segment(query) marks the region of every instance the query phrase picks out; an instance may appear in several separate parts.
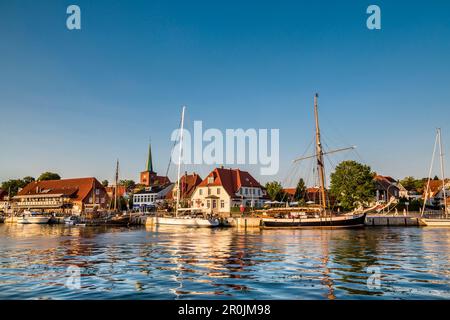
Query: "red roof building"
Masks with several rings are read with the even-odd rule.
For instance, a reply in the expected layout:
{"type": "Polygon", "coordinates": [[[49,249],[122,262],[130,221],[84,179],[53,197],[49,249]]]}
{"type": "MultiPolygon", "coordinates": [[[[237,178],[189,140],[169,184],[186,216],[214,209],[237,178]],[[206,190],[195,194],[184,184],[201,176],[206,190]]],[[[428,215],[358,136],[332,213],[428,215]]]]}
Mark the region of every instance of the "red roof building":
{"type": "Polygon", "coordinates": [[[87,178],[81,178],[57,180],[39,181],[32,182],[27,185],[14,197],[18,209],[29,210],[40,210],[46,212],[80,212],[98,209],[106,209],[108,205],[108,196],[105,188],[96,178],[91,177],[87,178]]]}
{"type": "MultiPolygon", "coordinates": [[[[202,179],[197,173],[189,174],[188,175],[187,172],[180,178],[180,183],[179,181],[181,191],[180,196],[180,200],[190,200],[191,197],[195,190],[197,186],[201,184],[202,180],[202,179]]],[[[177,197],[178,188],[177,184],[175,184],[172,190],[172,192],[168,193],[167,197],[165,197],[169,200],[175,200],[177,197]]]]}
{"type": "Polygon", "coordinates": [[[209,213],[230,212],[232,207],[238,207],[242,205],[248,207],[261,207],[266,199],[266,193],[264,189],[256,179],[248,172],[237,169],[224,168],[222,167],[213,170],[197,187],[192,196],[193,207],[197,208],[209,213]]]}

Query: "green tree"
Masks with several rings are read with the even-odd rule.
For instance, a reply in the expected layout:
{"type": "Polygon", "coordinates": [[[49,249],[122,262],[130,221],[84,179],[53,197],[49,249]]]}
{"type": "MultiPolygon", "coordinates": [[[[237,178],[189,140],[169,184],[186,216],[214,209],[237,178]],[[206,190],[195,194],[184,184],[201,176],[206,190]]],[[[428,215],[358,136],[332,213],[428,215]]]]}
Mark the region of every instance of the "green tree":
{"type": "Polygon", "coordinates": [[[354,209],[358,205],[366,203],[373,199],[375,192],[375,186],[373,178],[374,176],[369,166],[361,164],[355,161],[350,160],[348,161],[344,161],[339,164],[331,175],[330,190],[331,193],[340,204],[343,209],[348,210],[354,209]]]}
{"type": "Polygon", "coordinates": [[[22,180],[25,186],[26,185],[30,183],[35,181],[35,178],[30,176],[27,176],[22,179],[22,180]]]}
{"type": "Polygon", "coordinates": [[[281,201],[283,198],[284,194],[282,186],[279,182],[275,181],[271,182],[267,182],[265,186],[268,195],[272,201],[276,201],[274,200],[281,201]]]}
{"type": "Polygon", "coordinates": [[[110,184],[109,183],[108,180],[103,180],[102,183],[103,186],[106,187],[110,184]]]}
{"type": "Polygon", "coordinates": [[[61,178],[59,174],[51,172],[44,172],[39,176],[38,181],[53,180],[60,180],[61,178]]]}
{"type": "Polygon", "coordinates": [[[401,185],[403,185],[408,191],[415,190],[416,190],[416,185],[417,181],[414,177],[410,176],[408,176],[401,180],[400,181],[401,185]]]}
{"type": "Polygon", "coordinates": [[[26,185],[24,181],[20,179],[11,179],[7,181],[2,182],[1,189],[2,189],[9,193],[11,197],[17,195],[18,191],[26,185]]]}
{"type": "Polygon", "coordinates": [[[297,185],[296,190],[294,197],[295,200],[297,201],[304,200],[304,199],[306,192],[306,185],[303,179],[304,178],[300,178],[300,179],[297,185]]]}
{"type": "Polygon", "coordinates": [[[135,187],[136,185],[135,181],[131,180],[120,180],[119,183],[119,185],[125,186],[126,191],[128,192],[132,191],[135,187]]]}

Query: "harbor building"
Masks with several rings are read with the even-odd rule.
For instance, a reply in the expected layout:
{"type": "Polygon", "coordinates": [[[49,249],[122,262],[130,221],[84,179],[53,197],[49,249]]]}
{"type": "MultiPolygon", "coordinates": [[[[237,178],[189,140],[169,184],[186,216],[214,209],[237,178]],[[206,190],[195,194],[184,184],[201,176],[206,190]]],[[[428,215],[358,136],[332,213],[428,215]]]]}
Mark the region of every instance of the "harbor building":
{"type": "Polygon", "coordinates": [[[442,180],[429,180],[428,190],[426,182],[424,186],[423,198],[427,200],[427,205],[432,206],[444,206],[444,190],[443,185],[445,185],[445,192],[446,196],[450,196],[450,180],[446,178],[444,184],[442,180]]]}
{"type": "Polygon", "coordinates": [[[192,208],[201,210],[206,213],[229,213],[232,209],[240,206],[258,208],[262,207],[267,198],[265,189],[260,184],[250,173],[237,169],[230,169],[221,167],[213,170],[196,188],[192,196],[192,208]]]}
{"type": "MultiPolygon", "coordinates": [[[[181,191],[179,196],[181,207],[192,207],[192,203],[191,199],[194,192],[197,187],[201,183],[203,179],[196,173],[189,174],[186,172],[180,179],[179,184],[181,191]]],[[[171,202],[175,202],[177,198],[178,189],[178,185],[175,184],[171,192],[166,196],[167,200],[171,202]]]]}
{"type": "Polygon", "coordinates": [[[397,199],[400,198],[401,190],[403,193],[407,191],[401,184],[391,177],[387,176],[375,175],[374,179],[376,194],[376,201],[381,202],[387,202],[393,197],[397,199]]]}
{"type": "Polygon", "coordinates": [[[133,209],[145,212],[149,211],[156,207],[158,201],[163,201],[172,190],[173,184],[170,183],[164,186],[157,186],[147,187],[133,194],[133,209]]]}
{"type": "Polygon", "coordinates": [[[7,210],[9,206],[9,202],[8,193],[7,191],[0,188],[0,211],[5,211],[7,210]]]}
{"type": "Polygon", "coordinates": [[[158,176],[156,172],[154,171],[153,166],[151,147],[151,145],[149,142],[148,155],[146,166],[146,170],[141,172],[140,175],[140,184],[146,187],[157,186],[165,186],[171,183],[169,178],[166,176],[158,176]]]}
{"type": "Polygon", "coordinates": [[[97,210],[107,209],[109,199],[105,188],[96,178],[90,177],[88,178],[81,178],[57,180],[37,181],[32,182],[27,185],[13,198],[15,201],[14,205],[16,209],[20,211],[25,210],[35,210],[44,212],[67,213],[79,213],[97,210]]]}

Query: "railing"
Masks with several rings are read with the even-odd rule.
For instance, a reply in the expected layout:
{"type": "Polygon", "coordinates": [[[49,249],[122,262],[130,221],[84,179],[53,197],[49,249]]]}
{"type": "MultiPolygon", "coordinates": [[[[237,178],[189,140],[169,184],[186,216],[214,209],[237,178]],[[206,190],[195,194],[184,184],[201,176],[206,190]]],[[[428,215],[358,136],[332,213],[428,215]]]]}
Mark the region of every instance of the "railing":
{"type": "Polygon", "coordinates": [[[21,202],[17,202],[17,206],[20,207],[59,207],[63,205],[65,203],[62,201],[19,201],[21,202]]]}

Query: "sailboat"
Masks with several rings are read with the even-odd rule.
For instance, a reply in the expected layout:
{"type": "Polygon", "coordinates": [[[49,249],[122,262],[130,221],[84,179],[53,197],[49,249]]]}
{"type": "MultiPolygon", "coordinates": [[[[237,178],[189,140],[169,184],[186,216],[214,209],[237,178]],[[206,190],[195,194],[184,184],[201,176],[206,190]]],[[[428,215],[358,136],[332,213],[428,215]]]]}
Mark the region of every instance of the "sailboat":
{"type": "Polygon", "coordinates": [[[444,156],[442,142],[441,133],[441,129],[437,127],[435,141],[431,163],[429,173],[425,195],[425,197],[421,213],[421,221],[423,226],[448,227],[450,227],[450,219],[448,216],[447,198],[445,182],[445,175],[444,156]],[[442,187],[444,207],[444,214],[440,217],[424,217],[425,212],[426,202],[427,202],[430,189],[430,185],[431,177],[433,166],[436,150],[437,144],[439,145],[440,163],[442,182],[442,187]]]}
{"type": "Polygon", "coordinates": [[[181,192],[180,185],[181,159],[182,155],[183,135],[185,112],[185,105],[182,109],[181,122],[180,132],[179,147],[179,155],[177,173],[177,183],[176,204],[175,213],[174,217],[169,217],[156,215],[155,220],[155,225],[179,225],[193,227],[215,227],[219,226],[219,220],[215,218],[196,217],[189,214],[185,215],[179,215],[183,212],[193,211],[189,209],[184,209],[180,208],[180,196],[181,192]]]}
{"type": "Polygon", "coordinates": [[[322,148],[320,131],[318,113],[318,95],[316,92],[314,99],[315,131],[316,154],[311,157],[306,157],[298,160],[302,160],[308,158],[316,158],[317,162],[317,169],[320,186],[320,205],[318,206],[303,208],[285,208],[281,210],[277,210],[278,213],[285,213],[289,217],[275,218],[262,218],[262,226],[266,228],[299,227],[360,227],[364,226],[366,215],[370,209],[356,211],[345,214],[336,214],[327,209],[325,186],[325,178],[324,155],[344,150],[353,149],[354,147],[340,149],[324,153],[322,148]]]}

